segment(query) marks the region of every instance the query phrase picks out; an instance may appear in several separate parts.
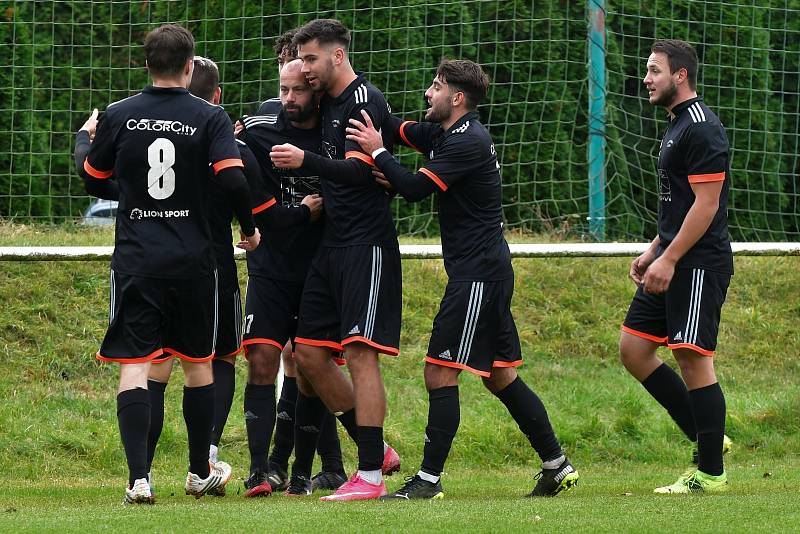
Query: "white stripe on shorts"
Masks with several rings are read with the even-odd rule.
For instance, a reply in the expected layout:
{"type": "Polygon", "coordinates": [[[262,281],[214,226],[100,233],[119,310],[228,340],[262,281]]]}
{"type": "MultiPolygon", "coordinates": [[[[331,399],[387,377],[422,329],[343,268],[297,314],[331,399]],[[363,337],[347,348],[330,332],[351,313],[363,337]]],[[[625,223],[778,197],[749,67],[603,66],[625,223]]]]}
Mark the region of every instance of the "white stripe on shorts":
{"type": "Polygon", "coordinates": [[[368,339],[372,339],[376,314],[382,267],[382,249],[377,246],[373,246],[372,257],[372,263],[371,282],[364,331],[364,337],[368,339]]]}
{"type": "Polygon", "coordinates": [[[476,327],[482,302],[483,286],[483,282],[472,282],[470,296],[463,330],[458,350],[457,363],[466,365],[470,353],[476,327]]]}
{"type": "Polygon", "coordinates": [[[216,349],[218,322],[219,299],[218,296],[218,276],[216,268],[214,271],[215,284],[214,295],[214,313],[213,336],[213,340],[211,350],[212,354],[216,349]]]}
{"type": "Polygon", "coordinates": [[[705,270],[701,269],[692,269],[692,281],[689,306],[684,340],[687,343],[696,344],[701,302],[705,270]]]}

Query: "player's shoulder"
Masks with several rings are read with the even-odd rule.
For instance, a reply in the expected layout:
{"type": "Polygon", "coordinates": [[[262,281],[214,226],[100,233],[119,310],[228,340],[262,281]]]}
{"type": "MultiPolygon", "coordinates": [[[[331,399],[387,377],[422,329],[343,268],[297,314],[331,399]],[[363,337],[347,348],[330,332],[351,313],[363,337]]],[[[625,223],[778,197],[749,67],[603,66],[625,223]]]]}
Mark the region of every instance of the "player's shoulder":
{"type": "Polygon", "coordinates": [[[104,112],[105,116],[110,116],[135,109],[141,105],[142,93],[140,92],[135,94],[108,104],[104,112]]]}
{"type": "Polygon", "coordinates": [[[352,102],[357,105],[361,105],[371,103],[381,104],[386,102],[385,95],[376,87],[363,75],[359,75],[352,85],[353,88],[351,98],[352,102]]]}
{"type": "Polygon", "coordinates": [[[717,115],[706,105],[702,101],[698,100],[687,107],[685,111],[685,137],[687,141],[693,142],[701,142],[705,140],[712,141],[726,141],[727,137],[721,121],[717,115]]]}
{"type": "Polygon", "coordinates": [[[468,145],[478,145],[491,144],[491,138],[486,128],[480,121],[476,113],[470,113],[464,118],[456,122],[448,131],[445,139],[447,143],[451,144],[468,145]]]}
{"type": "Polygon", "coordinates": [[[257,115],[275,115],[279,114],[282,109],[282,103],[280,98],[269,98],[261,103],[257,111],[257,115]]]}
{"type": "Polygon", "coordinates": [[[262,129],[269,130],[274,130],[276,131],[280,129],[282,123],[280,113],[270,113],[268,114],[242,117],[241,121],[245,128],[245,130],[258,130],[262,129]]]}

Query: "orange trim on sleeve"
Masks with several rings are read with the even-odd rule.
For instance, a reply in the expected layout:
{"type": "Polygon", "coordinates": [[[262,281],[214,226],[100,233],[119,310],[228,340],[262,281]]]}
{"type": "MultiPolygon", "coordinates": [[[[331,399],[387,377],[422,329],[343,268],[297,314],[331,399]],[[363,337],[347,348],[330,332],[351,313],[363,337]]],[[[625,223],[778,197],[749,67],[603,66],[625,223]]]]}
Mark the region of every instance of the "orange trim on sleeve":
{"type": "Polygon", "coordinates": [[[85,158],[83,166],[85,171],[91,176],[98,179],[106,179],[110,178],[113,174],[113,169],[108,171],[101,171],[96,169],[88,162],[88,158],[85,158]]]}
{"type": "Polygon", "coordinates": [[[179,352],[177,350],[170,348],[164,348],[164,352],[168,353],[181,359],[185,361],[192,362],[204,362],[212,360],[215,356],[214,352],[207,356],[201,357],[192,357],[179,352]]]}
{"type": "Polygon", "coordinates": [[[357,151],[349,151],[345,153],[345,159],[349,159],[353,158],[358,159],[366,163],[371,166],[374,166],[374,159],[371,157],[361,152],[357,151]]]}
{"type": "Polygon", "coordinates": [[[666,337],[659,337],[649,334],[632,329],[624,325],[622,325],[621,329],[622,331],[644,339],[657,343],[661,345],[666,345],[668,338],[666,337]]]}
{"type": "Polygon", "coordinates": [[[679,343],[677,344],[667,344],[667,347],[671,350],[682,348],[687,348],[692,350],[704,356],[710,357],[714,357],[714,351],[710,351],[697,346],[697,345],[686,343],[679,343]]]}
{"type": "Polygon", "coordinates": [[[424,360],[426,363],[464,370],[476,375],[483,377],[490,377],[491,373],[487,371],[481,371],[459,363],[446,361],[426,356],[424,360]]]}
{"type": "Polygon", "coordinates": [[[697,183],[710,182],[723,181],[725,178],[725,172],[721,172],[719,173],[704,174],[694,175],[688,175],[688,179],[689,183],[697,183]]]}
{"type": "Polygon", "coordinates": [[[294,341],[296,345],[297,344],[303,344],[311,346],[330,348],[336,351],[342,352],[343,348],[341,344],[332,341],[324,340],[317,340],[306,338],[295,337],[294,341]]]}
{"type": "Polygon", "coordinates": [[[134,358],[125,358],[109,357],[101,355],[99,351],[96,354],[96,359],[107,362],[114,362],[122,364],[129,364],[144,363],[150,361],[159,356],[163,355],[163,349],[158,349],[146,356],[134,358]]]}
{"type": "Polygon", "coordinates": [[[413,124],[417,124],[417,121],[405,121],[401,123],[399,130],[399,134],[401,138],[405,144],[421,153],[423,151],[409,141],[404,131],[406,125],[413,124]]]}
{"type": "Polygon", "coordinates": [[[434,181],[437,186],[443,191],[446,191],[448,188],[447,184],[443,181],[434,173],[423,167],[418,170],[427,176],[434,181]]]}
{"type": "Polygon", "coordinates": [[[244,167],[242,160],[237,158],[231,158],[229,159],[221,160],[213,164],[213,169],[216,174],[225,169],[231,167],[244,167]]]}
{"type": "Polygon", "coordinates": [[[342,340],[341,344],[343,347],[348,344],[358,342],[363,343],[376,349],[380,352],[389,355],[395,356],[399,354],[399,349],[394,347],[390,347],[381,345],[367,338],[360,336],[352,336],[342,340]]]}
{"type": "Polygon", "coordinates": [[[252,209],[252,214],[255,215],[263,211],[264,211],[277,203],[276,199],[273,196],[271,199],[264,203],[252,209]]]}

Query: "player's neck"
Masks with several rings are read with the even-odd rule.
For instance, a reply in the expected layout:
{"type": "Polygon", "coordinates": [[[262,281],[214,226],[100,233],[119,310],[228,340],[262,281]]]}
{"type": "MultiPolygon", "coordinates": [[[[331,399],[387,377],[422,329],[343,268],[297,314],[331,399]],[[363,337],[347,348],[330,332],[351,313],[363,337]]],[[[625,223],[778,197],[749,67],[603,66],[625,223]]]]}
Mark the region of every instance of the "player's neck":
{"type": "Polygon", "coordinates": [[[317,114],[305,120],[300,122],[294,121],[290,121],[293,127],[298,129],[309,130],[315,128],[319,122],[319,118],[317,114]]]}
{"type": "Polygon", "coordinates": [[[677,94],[671,105],[666,108],[671,118],[676,117],[672,110],[679,105],[688,100],[692,99],[697,98],[697,91],[690,90],[677,94]]]}
{"type": "Polygon", "coordinates": [[[441,123],[443,130],[448,130],[457,122],[463,117],[471,111],[460,108],[459,110],[453,110],[450,116],[446,120],[441,123]]]}
{"type": "Polygon", "coordinates": [[[184,80],[179,79],[157,78],[152,78],[152,86],[162,88],[186,88],[187,85],[184,80]]]}
{"type": "Polygon", "coordinates": [[[347,87],[358,77],[349,62],[348,62],[340,67],[340,71],[331,87],[327,92],[329,96],[335,98],[342,94],[347,87]]]}

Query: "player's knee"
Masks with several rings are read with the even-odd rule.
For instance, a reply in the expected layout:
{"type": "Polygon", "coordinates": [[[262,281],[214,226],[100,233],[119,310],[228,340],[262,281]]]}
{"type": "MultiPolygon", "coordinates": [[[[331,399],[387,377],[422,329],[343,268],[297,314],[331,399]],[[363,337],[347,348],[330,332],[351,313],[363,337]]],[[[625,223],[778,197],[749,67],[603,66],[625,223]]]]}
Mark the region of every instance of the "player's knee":
{"type": "Polygon", "coordinates": [[[269,345],[258,344],[252,345],[248,351],[248,379],[250,383],[262,385],[270,384],[274,383],[276,378],[279,367],[280,354],[278,349],[269,345]]]}
{"type": "Polygon", "coordinates": [[[426,388],[429,391],[445,387],[453,386],[458,384],[458,377],[461,371],[460,369],[453,368],[429,363],[425,363],[424,376],[426,388]]]}
{"type": "Polygon", "coordinates": [[[482,381],[485,387],[491,392],[495,394],[504,389],[518,377],[516,370],[512,367],[494,367],[489,377],[482,377],[482,381]]]}

